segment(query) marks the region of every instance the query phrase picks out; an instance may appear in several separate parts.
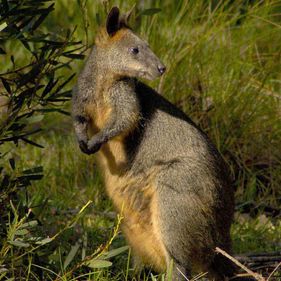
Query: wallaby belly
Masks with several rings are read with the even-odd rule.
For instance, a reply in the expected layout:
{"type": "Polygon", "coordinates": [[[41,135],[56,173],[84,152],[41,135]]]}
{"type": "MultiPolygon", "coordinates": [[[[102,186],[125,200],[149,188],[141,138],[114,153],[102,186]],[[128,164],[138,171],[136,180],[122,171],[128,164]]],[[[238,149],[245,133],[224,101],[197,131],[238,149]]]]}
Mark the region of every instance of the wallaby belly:
{"type": "Polygon", "coordinates": [[[166,269],[167,254],[163,242],[159,228],[159,219],[157,207],[157,196],[155,192],[155,188],[151,183],[142,188],[146,191],[136,195],[140,197],[136,200],[134,193],[127,201],[128,205],[132,205],[124,213],[124,218],[123,231],[132,248],[134,255],[140,259],[140,263],[151,266],[156,270],[163,273],[166,269]],[[133,202],[139,200],[140,202],[133,202]]]}
{"type": "Polygon", "coordinates": [[[158,219],[159,221],[156,187],[154,183],[155,175],[155,171],[152,170],[143,175],[136,176],[125,170],[125,158],[121,160],[120,155],[126,156],[122,148],[122,143],[120,139],[115,141],[111,141],[99,153],[99,162],[102,168],[106,189],[109,196],[112,200],[115,207],[119,213],[123,216],[122,229],[131,247],[134,254],[141,264],[145,264],[151,266],[156,270],[162,272],[166,270],[167,254],[160,233],[158,219]]]}

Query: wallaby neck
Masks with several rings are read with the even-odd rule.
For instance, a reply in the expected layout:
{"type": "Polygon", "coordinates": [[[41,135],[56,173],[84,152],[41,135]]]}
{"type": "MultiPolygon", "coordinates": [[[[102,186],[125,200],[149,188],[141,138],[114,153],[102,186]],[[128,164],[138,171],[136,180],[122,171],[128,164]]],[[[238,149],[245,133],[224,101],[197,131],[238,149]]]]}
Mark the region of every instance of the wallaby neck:
{"type": "Polygon", "coordinates": [[[80,75],[79,79],[80,84],[85,85],[91,85],[91,88],[83,89],[87,92],[94,98],[105,94],[109,91],[111,87],[117,83],[122,80],[129,80],[133,81],[135,78],[123,77],[111,71],[110,67],[105,66],[102,57],[96,47],[94,47],[91,52],[90,56],[87,62],[83,71],[82,75],[80,75]],[[88,83],[89,78],[91,81],[91,83],[88,83]]]}

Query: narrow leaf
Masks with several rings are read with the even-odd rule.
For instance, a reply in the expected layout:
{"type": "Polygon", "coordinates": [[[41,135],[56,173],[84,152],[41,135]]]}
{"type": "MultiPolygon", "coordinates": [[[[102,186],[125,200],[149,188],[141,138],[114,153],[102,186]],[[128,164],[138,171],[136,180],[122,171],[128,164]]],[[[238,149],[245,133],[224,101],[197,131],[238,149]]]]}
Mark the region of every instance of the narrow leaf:
{"type": "Polygon", "coordinates": [[[55,92],[56,93],[58,93],[65,85],[71,81],[76,74],[75,73],[73,74],[69,77],[60,85],[58,87],[55,92]]]}
{"type": "Polygon", "coordinates": [[[3,85],[9,94],[13,93],[11,91],[11,89],[9,83],[3,78],[1,76],[1,80],[3,84],[3,85]]]}
{"type": "MultiPolygon", "coordinates": [[[[1,273],[0,277],[0,281],[2,277],[4,277],[9,270],[5,268],[1,267],[0,270],[0,275],[1,273]]],[[[7,279],[5,280],[7,281],[7,279]]]]}
{"type": "Polygon", "coordinates": [[[39,27],[40,25],[45,19],[52,10],[54,10],[54,3],[52,4],[47,8],[45,12],[43,12],[33,25],[31,29],[33,31],[39,27]]]}
{"type": "Polygon", "coordinates": [[[35,220],[31,221],[30,221],[19,226],[19,228],[30,228],[34,227],[38,225],[38,222],[35,220]]]}
{"type": "Polygon", "coordinates": [[[8,26],[6,22],[2,22],[4,23],[0,24],[0,32],[6,28],[8,26]]]}
{"type": "Polygon", "coordinates": [[[41,131],[41,129],[36,129],[36,130],[26,133],[11,137],[7,137],[7,138],[0,139],[0,141],[15,141],[24,137],[26,137],[26,136],[35,134],[41,131]]]}
{"type": "Polygon", "coordinates": [[[84,55],[80,54],[65,53],[61,56],[68,57],[66,58],[78,59],[82,60],[86,57],[84,55]]]}
{"type": "Polygon", "coordinates": [[[29,144],[39,148],[43,148],[45,147],[37,143],[26,138],[22,137],[21,140],[29,144]]]}
{"type": "Polygon", "coordinates": [[[44,112],[48,113],[53,112],[57,112],[67,116],[70,116],[70,113],[66,111],[62,110],[58,108],[51,108],[47,109],[37,109],[34,111],[40,112],[44,112]]]}
{"type": "Polygon", "coordinates": [[[14,158],[10,158],[9,161],[10,165],[13,170],[15,170],[15,162],[14,158]]]}
{"type": "Polygon", "coordinates": [[[78,244],[77,242],[75,245],[71,247],[71,249],[64,262],[63,268],[66,269],[67,267],[71,262],[74,258],[80,246],[79,242],[78,244]]]}
{"type": "Polygon", "coordinates": [[[22,247],[26,248],[30,246],[30,244],[29,243],[25,243],[21,241],[16,240],[14,241],[9,241],[9,245],[10,244],[17,247],[22,247]]]}
{"type": "Polygon", "coordinates": [[[31,49],[28,43],[27,44],[27,40],[24,38],[25,39],[20,38],[19,39],[24,46],[28,51],[32,53],[31,49]]]}
{"type": "Polygon", "coordinates": [[[41,173],[43,172],[43,168],[42,166],[38,166],[31,169],[28,169],[23,171],[24,174],[32,174],[41,173]]]}
{"type": "Polygon", "coordinates": [[[29,124],[37,123],[43,120],[44,116],[45,115],[35,115],[33,116],[32,116],[26,119],[26,123],[29,124]]]}
{"type": "Polygon", "coordinates": [[[129,248],[128,246],[125,246],[115,249],[112,250],[103,254],[102,257],[104,259],[108,259],[116,256],[124,252],[125,250],[126,252],[129,248]]]}
{"type": "Polygon", "coordinates": [[[47,101],[50,102],[54,102],[52,103],[57,102],[65,102],[70,100],[68,99],[64,98],[66,99],[60,98],[48,98],[47,101]]]}
{"type": "Polygon", "coordinates": [[[36,79],[41,71],[43,66],[43,62],[39,62],[38,64],[34,65],[34,66],[29,72],[22,76],[20,80],[18,82],[18,86],[26,85],[27,83],[36,79]]]}
{"type": "Polygon", "coordinates": [[[59,81],[57,80],[54,81],[54,73],[53,71],[50,75],[50,78],[48,83],[43,92],[41,96],[41,98],[44,98],[53,88],[57,83],[59,81]]]}
{"type": "Polygon", "coordinates": [[[90,261],[86,264],[86,265],[91,268],[103,268],[110,267],[112,264],[112,262],[104,260],[95,259],[90,261]]]}
{"type": "Polygon", "coordinates": [[[22,236],[27,234],[30,232],[26,229],[25,228],[21,229],[18,229],[15,233],[15,235],[22,236]]]}
{"type": "Polygon", "coordinates": [[[36,242],[36,244],[41,245],[43,245],[51,242],[53,239],[48,237],[49,238],[46,238],[36,242]]]}
{"type": "Polygon", "coordinates": [[[21,176],[17,178],[20,182],[24,182],[28,180],[28,181],[32,180],[36,181],[34,180],[38,180],[42,179],[43,175],[37,174],[33,175],[21,176]]]}

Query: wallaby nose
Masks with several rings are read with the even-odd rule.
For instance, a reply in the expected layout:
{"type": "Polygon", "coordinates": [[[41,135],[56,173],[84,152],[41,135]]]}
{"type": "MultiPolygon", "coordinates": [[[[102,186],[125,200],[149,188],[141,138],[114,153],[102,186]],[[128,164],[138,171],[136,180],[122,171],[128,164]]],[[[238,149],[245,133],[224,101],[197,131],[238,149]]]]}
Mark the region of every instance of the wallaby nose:
{"type": "Polygon", "coordinates": [[[159,71],[161,75],[165,72],[166,68],[166,67],[162,65],[158,65],[158,71],[159,71]]]}

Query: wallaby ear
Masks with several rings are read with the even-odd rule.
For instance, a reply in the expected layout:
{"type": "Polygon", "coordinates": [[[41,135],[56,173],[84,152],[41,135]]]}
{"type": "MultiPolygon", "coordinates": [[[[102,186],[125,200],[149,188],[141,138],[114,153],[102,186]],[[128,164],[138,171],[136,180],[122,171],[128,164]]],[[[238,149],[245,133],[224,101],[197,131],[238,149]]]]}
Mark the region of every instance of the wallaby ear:
{"type": "Polygon", "coordinates": [[[126,14],[122,15],[121,19],[120,20],[120,25],[129,26],[129,22],[132,14],[133,14],[136,4],[134,4],[130,10],[130,12],[129,10],[126,14]]]}
{"type": "Polygon", "coordinates": [[[107,17],[106,25],[106,29],[109,36],[113,36],[120,28],[119,16],[120,12],[119,8],[117,7],[113,7],[110,11],[107,17]]]}

